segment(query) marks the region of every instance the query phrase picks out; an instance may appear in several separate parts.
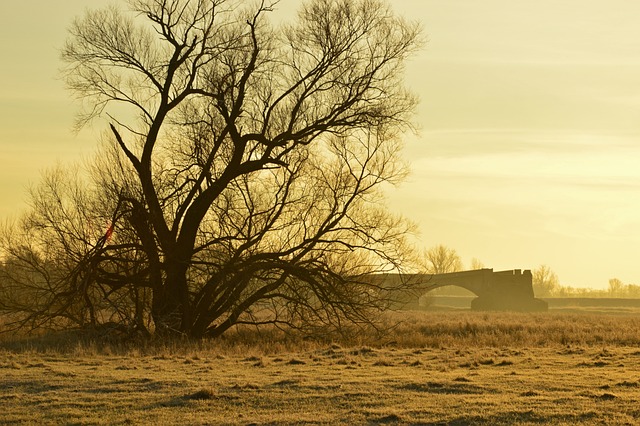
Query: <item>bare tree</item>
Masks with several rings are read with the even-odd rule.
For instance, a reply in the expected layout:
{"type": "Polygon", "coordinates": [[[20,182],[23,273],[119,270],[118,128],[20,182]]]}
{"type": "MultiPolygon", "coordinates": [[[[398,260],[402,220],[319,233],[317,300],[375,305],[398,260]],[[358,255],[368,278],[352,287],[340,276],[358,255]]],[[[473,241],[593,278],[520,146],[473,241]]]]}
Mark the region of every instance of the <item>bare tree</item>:
{"type": "MultiPolygon", "coordinates": [[[[85,307],[116,294],[128,293],[127,307],[147,309],[156,332],[163,335],[216,336],[239,323],[298,326],[368,321],[370,310],[383,307],[388,290],[363,278],[376,271],[398,270],[408,256],[405,237],[412,227],[403,219],[389,214],[382,204],[381,186],[404,177],[404,168],[398,157],[400,132],[408,129],[416,101],[402,86],[403,62],[421,45],[419,25],[397,18],[381,0],[315,0],[303,4],[295,23],[275,27],[266,19],[275,4],[261,3],[250,6],[239,0],[131,0],[129,12],[114,8],[88,12],[74,23],[63,55],[68,85],[85,103],[78,126],[100,116],[109,123],[108,145],[91,167],[84,200],[76,202],[77,211],[94,210],[106,221],[101,235],[83,236],[79,229],[61,232],[54,223],[49,237],[81,243],[77,254],[62,243],[57,248],[69,264],[58,283],[66,282],[65,292],[78,295],[77,287],[68,288],[74,275],[81,274],[87,295],[85,307]]],[[[51,190],[34,198],[58,200],[61,191],[51,190]]],[[[71,224],[82,221],[71,216],[60,223],[71,224]]],[[[144,312],[128,316],[144,323],[144,312]]],[[[87,315],[95,320],[98,309],[87,315]]]]}
{"type": "Polygon", "coordinates": [[[619,279],[615,278],[613,278],[608,280],[608,292],[610,297],[619,297],[622,295],[624,287],[625,287],[624,283],[619,279]]]}
{"type": "Polygon", "coordinates": [[[535,295],[538,297],[546,297],[554,295],[559,290],[559,281],[557,276],[548,265],[541,265],[532,271],[532,283],[535,295]]]}
{"type": "Polygon", "coordinates": [[[455,250],[440,244],[425,251],[425,259],[427,263],[426,268],[426,272],[433,274],[437,274],[461,271],[463,267],[461,259],[455,250]]]}
{"type": "Polygon", "coordinates": [[[484,263],[477,258],[473,257],[471,260],[470,266],[471,270],[477,270],[485,268],[485,267],[484,263]]]}

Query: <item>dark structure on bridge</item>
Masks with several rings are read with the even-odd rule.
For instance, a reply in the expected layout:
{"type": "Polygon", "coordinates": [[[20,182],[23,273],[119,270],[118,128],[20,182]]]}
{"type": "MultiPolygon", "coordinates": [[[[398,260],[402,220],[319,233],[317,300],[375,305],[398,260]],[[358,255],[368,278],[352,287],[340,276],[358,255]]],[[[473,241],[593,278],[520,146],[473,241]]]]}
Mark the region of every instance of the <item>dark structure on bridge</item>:
{"type": "Polygon", "coordinates": [[[530,270],[511,270],[494,272],[493,269],[481,269],[477,270],[437,274],[386,275],[385,280],[407,280],[414,290],[411,295],[407,294],[399,299],[397,306],[403,306],[410,309],[418,307],[418,297],[434,289],[446,286],[458,286],[466,289],[478,296],[471,303],[472,310],[492,310],[531,311],[545,311],[549,308],[545,301],[535,298],[532,283],[532,275],[530,270]]]}

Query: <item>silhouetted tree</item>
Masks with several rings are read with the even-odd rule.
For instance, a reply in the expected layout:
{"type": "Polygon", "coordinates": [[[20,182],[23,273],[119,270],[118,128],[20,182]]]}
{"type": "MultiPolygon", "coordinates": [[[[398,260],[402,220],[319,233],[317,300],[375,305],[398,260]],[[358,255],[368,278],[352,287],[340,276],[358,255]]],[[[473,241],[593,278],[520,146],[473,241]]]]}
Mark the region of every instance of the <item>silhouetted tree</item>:
{"type": "Polygon", "coordinates": [[[442,245],[437,245],[425,251],[426,269],[426,273],[437,274],[461,271],[463,267],[461,259],[455,250],[442,245]]]}
{"type": "Polygon", "coordinates": [[[640,297],[640,285],[632,284],[627,284],[625,287],[625,297],[633,298],[637,298],[640,297]]]}
{"type": "Polygon", "coordinates": [[[624,292],[625,286],[622,281],[616,278],[613,278],[608,281],[608,292],[610,297],[622,297],[624,292]]]}
{"type": "Polygon", "coordinates": [[[471,259],[470,268],[472,270],[477,270],[485,268],[485,267],[484,263],[479,260],[480,259],[474,257],[474,258],[471,259]]]}
{"type": "Polygon", "coordinates": [[[99,116],[109,123],[107,143],[85,179],[73,191],[61,177],[34,194],[33,213],[5,243],[10,259],[41,272],[36,287],[47,295],[31,319],[53,312],[63,317],[72,306],[81,307],[74,321],[96,323],[115,310],[137,327],[146,327],[146,317],[160,335],[217,336],[237,324],[283,324],[295,327],[317,324],[340,326],[345,322],[367,322],[371,311],[384,307],[388,290],[361,278],[376,271],[398,270],[407,256],[404,238],[411,227],[402,219],[388,214],[381,203],[381,184],[396,182],[405,172],[398,158],[400,131],[407,130],[416,99],[403,88],[403,63],[420,45],[420,26],[397,18],[381,0],[313,0],[302,5],[296,23],[274,26],[267,20],[272,5],[232,0],[130,0],[131,12],[114,8],[88,12],[74,23],[63,53],[68,85],[88,107],[78,119],[79,126],[99,116]],[[25,258],[16,251],[28,241],[25,258]]]}
{"type": "Polygon", "coordinates": [[[541,265],[532,271],[532,282],[534,293],[537,297],[546,297],[554,295],[559,288],[559,283],[557,275],[546,265],[541,265]]]}

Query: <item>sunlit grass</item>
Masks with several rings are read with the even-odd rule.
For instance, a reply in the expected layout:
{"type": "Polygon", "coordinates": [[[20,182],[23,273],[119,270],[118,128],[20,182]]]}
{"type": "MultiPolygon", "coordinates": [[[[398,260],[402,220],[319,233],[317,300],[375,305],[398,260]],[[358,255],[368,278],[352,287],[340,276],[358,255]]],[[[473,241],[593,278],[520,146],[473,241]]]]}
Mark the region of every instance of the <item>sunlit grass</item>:
{"type": "Polygon", "coordinates": [[[98,341],[64,341],[62,335],[32,340],[4,341],[0,347],[0,424],[465,424],[634,424],[640,420],[636,401],[640,398],[640,322],[635,315],[475,313],[471,312],[424,313],[408,312],[391,314],[384,322],[389,326],[400,319],[404,322],[382,335],[372,333],[358,337],[328,336],[324,339],[307,339],[272,329],[261,333],[250,329],[240,330],[216,341],[102,343],[98,341]]]}

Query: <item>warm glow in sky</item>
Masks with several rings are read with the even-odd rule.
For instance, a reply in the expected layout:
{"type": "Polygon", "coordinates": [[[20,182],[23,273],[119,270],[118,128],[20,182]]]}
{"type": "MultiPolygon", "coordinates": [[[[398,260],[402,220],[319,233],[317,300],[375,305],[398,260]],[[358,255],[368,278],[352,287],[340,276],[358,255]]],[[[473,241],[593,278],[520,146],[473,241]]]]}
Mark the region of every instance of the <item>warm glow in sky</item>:
{"type": "MultiPolygon", "coordinates": [[[[393,7],[402,15],[422,21],[429,41],[423,52],[408,65],[407,83],[422,99],[416,120],[421,134],[407,137],[406,156],[413,170],[408,182],[389,195],[391,208],[418,222],[424,247],[442,243],[457,250],[467,266],[473,256],[494,269],[531,269],[545,263],[558,274],[561,284],[582,287],[606,287],[609,278],[617,277],[625,283],[640,284],[640,264],[637,260],[640,240],[640,2],[624,0],[549,0],[524,2],[509,0],[392,0],[393,7]]],[[[59,54],[69,23],[89,5],[94,8],[111,3],[105,0],[66,0],[62,2],[37,1],[0,3],[0,217],[12,216],[24,208],[28,184],[36,182],[43,167],[90,156],[102,122],[75,135],[71,131],[77,106],[59,78],[59,54]]],[[[297,0],[281,0],[280,9],[294,9],[297,0]]]]}

